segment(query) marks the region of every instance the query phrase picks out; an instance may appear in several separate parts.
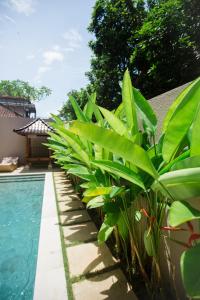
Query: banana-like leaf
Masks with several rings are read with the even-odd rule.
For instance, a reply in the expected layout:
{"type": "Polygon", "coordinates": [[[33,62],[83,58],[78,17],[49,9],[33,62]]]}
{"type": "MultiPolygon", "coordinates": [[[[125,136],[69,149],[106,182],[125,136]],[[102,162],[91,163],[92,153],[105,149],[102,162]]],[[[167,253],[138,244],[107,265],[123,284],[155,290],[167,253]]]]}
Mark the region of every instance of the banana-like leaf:
{"type": "Polygon", "coordinates": [[[124,241],[128,239],[129,236],[129,232],[127,224],[122,213],[120,213],[117,223],[117,225],[119,232],[120,235],[124,241]]]}
{"type": "Polygon", "coordinates": [[[180,263],[181,269],[181,273],[184,286],[186,290],[186,292],[189,297],[190,298],[195,299],[199,299],[200,297],[200,245],[198,242],[198,244],[191,248],[183,252],[180,263]]]}
{"type": "Polygon", "coordinates": [[[93,163],[94,165],[99,167],[122,178],[123,178],[139,186],[144,189],[145,189],[145,187],[142,181],[142,180],[138,174],[134,172],[129,168],[117,162],[101,160],[95,160],[93,163]]]}
{"type": "Polygon", "coordinates": [[[90,172],[89,171],[86,167],[82,166],[79,165],[79,166],[74,165],[73,167],[68,170],[68,173],[72,174],[83,179],[90,181],[95,181],[95,176],[90,172]]]}
{"type": "Polygon", "coordinates": [[[91,188],[89,189],[84,192],[84,196],[89,197],[94,197],[102,195],[109,195],[111,192],[113,187],[103,187],[99,186],[101,187],[97,187],[91,188]]]}
{"type": "MultiPolygon", "coordinates": [[[[160,170],[159,169],[159,174],[161,175],[165,173],[166,173],[171,170],[182,169],[187,168],[187,167],[184,167],[184,160],[185,162],[187,158],[188,158],[190,154],[190,150],[188,150],[186,151],[169,163],[164,167],[160,170]],[[178,167],[179,166],[181,167],[178,167]]],[[[188,168],[191,168],[190,167],[188,164],[188,168]]]]}
{"type": "Polygon", "coordinates": [[[90,200],[87,204],[87,208],[89,209],[101,207],[104,205],[104,200],[102,196],[98,196],[90,200]]]}
{"type": "Polygon", "coordinates": [[[169,212],[169,218],[168,216],[169,225],[175,227],[180,225],[186,222],[191,221],[196,219],[200,219],[200,211],[194,208],[188,203],[184,201],[180,202],[181,201],[174,201],[170,207],[169,212]]]}
{"type": "Polygon", "coordinates": [[[133,89],[132,84],[129,72],[127,69],[126,71],[123,78],[122,91],[122,100],[123,102],[126,115],[127,124],[128,128],[133,135],[138,133],[138,127],[136,109],[134,100],[133,89]]]}
{"type": "Polygon", "coordinates": [[[192,129],[191,144],[191,156],[193,156],[200,155],[200,104],[199,104],[194,120],[192,129]]]}
{"type": "Polygon", "coordinates": [[[94,114],[96,119],[99,124],[101,124],[102,127],[104,124],[104,120],[102,116],[98,106],[94,103],[91,103],[91,105],[93,108],[94,114]]]}
{"type": "MultiPolygon", "coordinates": [[[[184,169],[191,168],[195,168],[200,167],[200,155],[198,156],[186,157],[186,158],[175,162],[172,166],[171,169],[172,171],[184,169]]],[[[190,151],[187,152],[190,153],[190,151]]]]}
{"type": "Polygon", "coordinates": [[[57,130],[57,131],[74,151],[78,154],[80,160],[85,162],[88,166],[90,165],[90,161],[89,156],[86,150],[85,151],[85,147],[77,137],[74,133],[69,130],[65,128],[63,128],[59,126],[57,130]]]}
{"type": "Polygon", "coordinates": [[[125,125],[115,114],[104,108],[100,107],[99,108],[100,110],[106,120],[109,124],[118,134],[123,135],[127,135],[128,131],[126,126],[125,125]]]}
{"type": "Polygon", "coordinates": [[[117,108],[114,113],[117,117],[121,119],[122,117],[123,119],[124,111],[124,103],[122,102],[117,108]]]}
{"type": "MultiPolygon", "coordinates": [[[[51,114],[52,117],[57,124],[63,125],[63,121],[56,115],[55,114],[51,114]]],[[[51,124],[54,124],[54,122],[51,122],[51,124]]]]}
{"type": "Polygon", "coordinates": [[[148,102],[140,92],[140,91],[134,88],[133,89],[133,93],[136,106],[138,112],[141,116],[143,121],[145,122],[146,126],[150,128],[152,132],[155,132],[156,130],[157,123],[157,119],[155,114],[152,108],[148,102]]]}
{"type": "Polygon", "coordinates": [[[87,102],[85,111],[85,115],[87,119],[92,120],[93,110],[94,107],[93,104],[94,103],[96,102],[96,93],[94,93],[90,95],[89,98],[88,102],[87,102]]]}
{"type": "Polygon", "coordinates": [[[194,111],[196,111],[200,101],[200,78],[198,78],[187,90],[181,100],[181,101],[176,108],[169,122],[164,136],[162,152],[164,160],[168,162],[175,156],[182,142],[187,134],[192,123],[194,118],[194,111]]]}
{"type": "Polygon", "coordinates": [[[194,82],[190,84],[185,88],[184,89],[177,97],[169,108],[167,113],[164,119],[163,124],[162,132],[164,133],[166,130],[168,126],[169,122],[171,119],[178,106],[183,100],[185,96],[195,82],[194,82]]]}
{"type": "Polygon", "coordinates": [[[75,113],[78,120],[85,122],[87,122],[87,118],[85,116],[83,112],[79,106],[77,102],[74,97],[70,95],[69,98],[69,99],[71,103],[75,113]]]}
{"type": "Polygon", "coordinates": [[[183,169],[166,173],[160,176],[157,181],[156,180],[152,186],[153,190],[158,190],[162,192],[162,193],[166,195],[166,191],[170,194],[173,199],[178,200],[188,200],[194,197],[196,197],[200,196],[200,168],[190,168],[186,169],[183,169]],[[164,185],[165,189],[163,189],[162,185],[163,187],[164,185]],[[160,185],[161,182],[162,186],[160,185]]]}
{"type": "Polygon", "coordinates": [[[105,242],[111,234],[113,232],[114,228],[114,226],[111,226],[105,223],[104,222],[101,226],[101,227],[98,233],[98,243],[101,244],[105,242]]]}
{"type": "Polygon", "coordinates": [[[139,168],[145,171],[153,177],[156,178],[158,177],[157,171],[155,169],[145,150],[142,149],[142,148],[126,138],[119,135],[111,130],[103,128],[93,124],[88,124],[77,121],[74,121],[71,129],[74,133],[79,135],[84,138],[89,140],[92,142],[105,148],[111,152],[118,155],[124,159],[132,163],[139,168]]]}

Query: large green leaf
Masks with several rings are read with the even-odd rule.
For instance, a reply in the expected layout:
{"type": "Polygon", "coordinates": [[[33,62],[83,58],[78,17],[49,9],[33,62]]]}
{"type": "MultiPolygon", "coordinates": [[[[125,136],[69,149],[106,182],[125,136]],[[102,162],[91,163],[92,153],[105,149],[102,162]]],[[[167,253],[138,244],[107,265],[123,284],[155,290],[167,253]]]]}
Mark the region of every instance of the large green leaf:
{"type": "MultiPolygon", "coordinates": [[[[184,165],[183,167],[182,162],[185,161],[185,158],[188,158],[190,154],[190,150],[188,150],[186,151],[177,157],[172,161],[159,170],[159,174],[161,175],[165,173],[166,173],[171,170],[176,170],[176,165],[177,167],[179,164],[180,161],[180,167],[178,168],[177,169],[184,169],[184,165]],[[182,168],[181,166],[182,165],[182,168]]],[[[186,166],[185,168],[187,168],[186,166]]]]}
{"type": "Polygon", "coordinates": [[[104,200],[102,196],[98,196],[90,200],[87,204],[87,208],[89,209],[101,207],[104,205],[104,200]]]}
{"type": "Polygon", "coordinates": [[[155,114],[152,108],[148,102],[140,92],[140,91],[134,88],[133,87],[133,92],[134,98],[138,113],[141,115],[142,119],[149,128],[154,132],[155,132],[157,123],[157,119],[155,114]]]}
{"type": "Polygon", "coordinates": [[[68,173],[72,174],[83,179],[90,181],[95,181],[95,176],[90,172],[89,171],[86,167],[78,165],[74,165],[73,167],[68,170],[68,173]]]}
{"type": "Polygon", "coordinates": [[[132,134],[136,134],[138,132],[138,128],[136,110],[135,104],[134,102],[133,89],[129,72],[127,69],[126,71],[123,78],[122,93],[122,100],[123,102],[126,115],[127,125],[132,134]]]}
{"type": "Polygon", "coordinates": [[[165,132],[172,117],[178,106],[183,100],[185,96],[193,85],[196,83],[194,82],[190,84],[185,88],[184,89],[177,97],[169,108],[166,115],[164,120],[163,123],[163,127],[162,131],[163,133],[165,132]]]}
{"type": "Polygon", "coordinates": [[[111,226],[105,223],[104,222],[101,226],[101,227],[98,233],[98,243],[101,244],[105,242],[111,234],[113,232],[114,228],[114,226],[111,226]]]}
{"type": "Polygon", "coordinates": [[[187,200],[191,198],[200,196],[200,168],[189,168],[187,169],[183,169],[166,173],[162,175],[158,178],[158,181],[155,181],[152,187],[155,190],[159,190],[166,195],[166,191],[174,198],[172,199],[181,200],[187,200]],[[165,189],[162,189],[164,185],[165,189]]]}
{"type": "Polygon", "coordinates": [[[142,148],[126,138],[119,135],[111,130],[103,128],[93,124],[88,124],[77,121],[74,121],[71,130],[75,133],[86,139],[90,140],[90,141],[99,145],[120,156],[126,160],[150,174],[152,177],[157,178],[158,175],[153,165],[146,152],[142,148]]]}
{"type": "Polygon", "coordinates": [[[77,140],[77,136],[74,133],[67,129],[59,126],[57,130],[57,131],[63,138],[68,144],[77,154],[78,155],[80,160],[85,162],[88,166],[90,165],[90,161],[88,153],[85,148],[85,144],[84,146],[78,138],[77,140]]]}
{"type": "Polygon", "coordinates": [[[181,272],[182,278],[187,295],[191,298],[198,299],[200,298],[200,244],[198,244],[193,247],[183,252],[180,263],[181,268],[181,272]]]}
{"type": "Polygon", "coordinates": [[[191,156],[193,156],[200,155],[200,106],[199,104],[194,120],[192,130],[191,147],[191,153],[190,151],[191,156]]]}
{"type": "Polygon", "coordinates": [[[174,201],[171,206],[169,210],[169,216],[168,220],[170,225],[174,227],[179,226],[179,225],[191,220],[200,219],[200,211],[194,208],[188,203],[184,201],[180,202],[181,201],[174,201]]]}
{"type": "MultiPolygon", "coordinates": [[[[186,158],[175,162],[172,166],[171,169],[173,171],[183,169],[191,168],[195,168],[200,167],[200,155],[198,156],[186,157],[186,158]]],[[[190,151],[187,152],[190,153],[190,151]]]]}
{"type": "Polygon", "coordinates": [[[184,95],[181,102],[180,102],[175,111],[169,122],[164,136],[162,152],[164,160],[168,162],[174,157],[180,145],[184,139],[189,130],[194,118],[194,115],[196,111],[200,101],[200,78],[198,78],[190,87],[184,95]]]}
{"type": "Polygon", "coordinates": [[[113,113],[106,109],[105,108],[99,107],[100,110],[106,120],[109,124],[118,134],[123,135],[127,135],[127,128],[121,120],[113,113]]]}
{"type": "Polygon", "coordinates": [[[84,193],[84,196],[89,197],[94,197],[102,195],[109,195],[112,190],[112,187],[105,187],[99,186],[101,187],[96,187],[87,189],[84,193]]]}
{"type": "Polygon", "coordinates": [[[83,111],[82,111],[74,97],[70,95],[69,98],[69,99],[71,103],[75,113],[78,120],[83,121],[85,121],[86,123],[87,119],[84,114],[83,111]]]}
{"type": "Polygon", "coordinates": [[[93,106],[94,108],[93,103],[97,102],[96,101],[96,93],[94,93],[90,95],[89,98],[88,102],[86,104],[85,114],[86,118],[88,118],[90,120],[92,119],[93,111],[93,106]]]}
{"type": "Polygon", "coordinates": [[[51,116],[54,120],[54,122],[50,122],[49,124],[53,125],[55,122],[59,125],[63,125],[63,121],[56,115],[55,114],[51,114],[51,116]]]}
{"type": "Polygon", "coordinates": [[[94,163],[94,165],[99,167],[122,178],[123,178],[139,186],[144,189],[145,189],[144,185],[139,175],[134,172],[129,168],[117,162],[102,160],[95,160],[94,163]]]}

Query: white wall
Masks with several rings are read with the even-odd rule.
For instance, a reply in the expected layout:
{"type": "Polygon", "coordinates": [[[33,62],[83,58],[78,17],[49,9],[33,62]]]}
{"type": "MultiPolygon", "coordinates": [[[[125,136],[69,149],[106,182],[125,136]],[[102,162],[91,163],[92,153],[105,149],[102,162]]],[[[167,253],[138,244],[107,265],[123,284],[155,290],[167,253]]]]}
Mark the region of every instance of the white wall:
{"type": "MultiPolygon", "coordinates": [[[[26,137],[20,135],[14,132],[13,133],[13,129],[18,129],[22,127],[30,122],[31,122],[35,119],[23,118],[9,118],[1,117],[0,120],[0,159],[7,156],[15,156],[19,157],[19,163],[21,164],[25,163],[26,143],[26,137]]],[[[47,148],[43,145],[41,145],[41,142],[45,142],[45,139],[40,137],[35,139],[31,139],[32,149],[32,155],[35,156],[48,156],[48,152],[47,148]]]]}
{"type": "Polygon", "coordinates": [[[13,129],[18,129],[22,127],[33,120],[34,119],[22,118],[18,117],[14,118],[9,118],[1,117],[0,120],[0,159],[1,159],[6,156],[18,156],[20,161],[20,163],[24,163],[25,152],[26,148],[26,140],[24,136],[19,135],[14,132],[13,133],[13,129]]]}

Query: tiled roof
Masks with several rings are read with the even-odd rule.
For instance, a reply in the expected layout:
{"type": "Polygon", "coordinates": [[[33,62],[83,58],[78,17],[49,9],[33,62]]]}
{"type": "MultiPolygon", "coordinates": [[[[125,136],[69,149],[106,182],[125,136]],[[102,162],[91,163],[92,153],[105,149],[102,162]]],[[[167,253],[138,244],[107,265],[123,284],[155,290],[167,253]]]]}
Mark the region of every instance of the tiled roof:
{"type": "Polygon", "coordinates": [[[39,118],[38,118],[34,120],[35,121],[29,123],[23,127],[18,129],[14,129],[14,133],[15,132],[21,135],[32,135],[30,134],[39,135],[46,135],[49,133],[47,132],[53,131],[52,127],[48,125],[45,121],[39,118]]]}
{"type": "Polygon", "coordinates": [[[0,105],[0,117],[20,117],[18,114],[11,110],[7,108],[2,105],[0,105]]]}

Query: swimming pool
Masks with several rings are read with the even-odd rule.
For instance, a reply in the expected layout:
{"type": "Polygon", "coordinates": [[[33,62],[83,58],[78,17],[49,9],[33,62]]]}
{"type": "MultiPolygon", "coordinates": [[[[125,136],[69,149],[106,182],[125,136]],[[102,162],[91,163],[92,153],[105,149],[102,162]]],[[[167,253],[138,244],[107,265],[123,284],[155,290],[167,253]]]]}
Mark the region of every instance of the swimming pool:
{"type": "Polygon", "coordinates": [[[36,268],[41,216],[42,204],[43,200],[44,184],[45,174],[38,174],[36,175],[1,176],[0,179],[0,300],[12,300],[17,299],[29,300],[33,299],[34,287],[36,268]]]}

